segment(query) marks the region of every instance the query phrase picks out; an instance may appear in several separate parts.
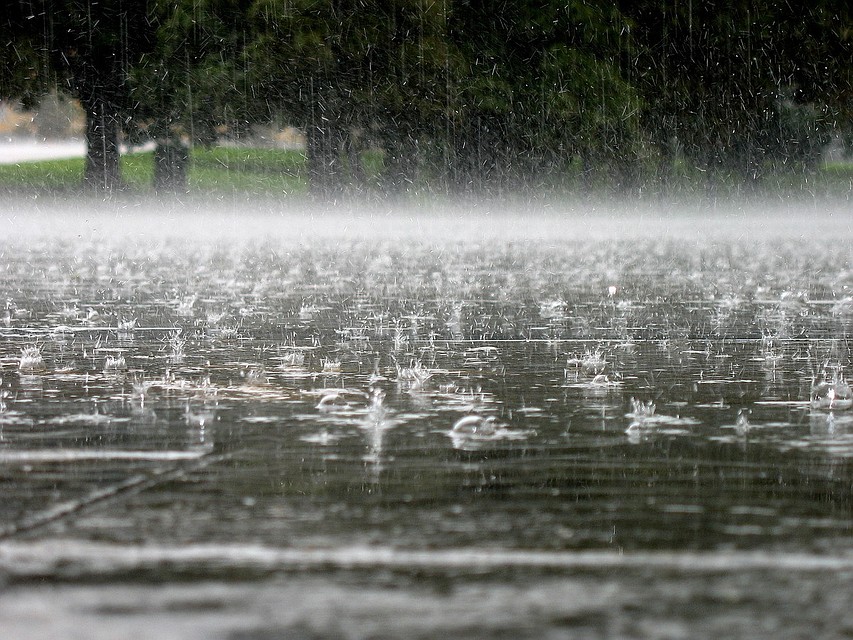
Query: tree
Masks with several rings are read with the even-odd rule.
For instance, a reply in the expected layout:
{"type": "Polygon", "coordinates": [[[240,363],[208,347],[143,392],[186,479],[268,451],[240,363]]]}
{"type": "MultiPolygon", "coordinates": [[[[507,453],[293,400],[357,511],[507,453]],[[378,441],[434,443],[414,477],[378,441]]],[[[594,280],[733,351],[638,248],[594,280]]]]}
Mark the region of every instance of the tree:
{"type": "Polygon", "coordinates": [[[624,76],[620,60],[628,55],[632,42],[626,22],[610,3],[574,1],[488,3],[481,0],[457,1],[452,12],[450,36],[464,56],[464,69],[453,85],[458,88],[454,103],[454,157],[456,181],[460,188],[513,188],[532,183],[537,184],[563,173],[574,158],[587,167],[620,161],[636,153],[639,140],[638,95],[624,76]]]}
{"type": "Polygon", "coordinates": [[[108,191],[121,187],[119,137],[124,117],[130,109],[127,79],[132,66],[151,45],[154,33],[148,18],[147,3],[130,0],[115,0],[111,2],[96,2],[92,0],[62,0],[51,2],[41,0],[39,13],[34,13],[34,18],[41,19],[49,39],[53,66],[63,77],[64,84],[80,102],[86,114],[86,133],[87,149],[84,183],[94,189],[108,191]]]}
{"type": "Polygon", "coordinates": [[[788,3],[775,6],[772,25],[768,27],[768,68],[771,80],[779,89],[774,125],[778,122],[780,135],[771,137],[777,163],[788,158],[808,170],[816,166],[823,148],[833,132],[849,135],[853,132],[853,6],[849,3],[830,0],[817,0],[804,8],[788,3]]]}
{"type": "Polygon", "coordinates": [[[284,4],[270,0],[257,0],[251,9],[250,18],[254,37],[247,50],[249,82],[257,99],[253,105],[253,120],[273,119],[281,112],[306,131],[308,172],[311,186],[316,192],[324,194],[338,189],[342,183],[344,132],[353,125],[354,110],[348,96],[351,77],[348,66],[352,61],[342,47],[345,18],[347,29],[357,37],[361,32],[350,22],[353,3],[328,1],[314,2],[299,0],[284,4]]]}
{"type": "Polygon", "coordinates": [[[853,66],[849,3],[822,1],[805,6],[761,0],[726,3],[684,3],[652,0],[620,3],[622,11],[631,19],[639,46],[634,82],[646,100],[642,117],[660,157],[663,177],[674,167],[676,145],[688,163],[705,173],[712,188],[721,177],[737,182],[756,183],[771,167],[784,165],[805,168],[815,165],[831,129],[850,119],[850,70],[853,66]]]}
{"type": "Polygon", "coordinates": [[[247,67],[257,109],[255,118],[272,117],[281,112],[306,131],[309,180],[314,191],[325,196],[338,192],[346,181],[363,187],[364,175],[360,153],[369,145],[382,151],[385,168],[383,188],[396,191],[405,190],[413,181],[424,137],[442,124],[447,104],[443,94],[446,86],[447,44],[445,36],[446,2],[422,0],[326,0],[318,2],[298,0],[284,4],[270,0],[256,0],[250,13],[254,39],[248,50],[247,67]]]}
{"type": "Polygon", "coordinates": [[[56,85],[78,97],[86,111],[88,148],[85,181],[92,187],[109,190],[119,186],[118,135],[158,140],[160,166],[180,177],[183,144],[210,144],[222,133],[240,134],[258,121],[284,122],[302,127],[306,133],[308,173],[313,191],[336,195],[347,183],[365,188],[365,149],[382,158],[381,189],[400,192],[425,179],[458,190],[502,190],[556,183],[580,167],[587,183],[598,172],[622,190],[637,185],[645,157],[656,159],[664,183],[680,160],[707,176],[711,187],[722,178],[750,183],[778,166],[814,167],[831,132],[853,129],[853,30],[849,3],[819,0],[804,8],[771,0],[695,3],[661,0],[609,3],[604,0],[532,0],[489,2],[482,0],[144,0],[11,0],[0,20],[0,95],[32,102],[56,85]]]}
{"type": "Polygon", "coordinates": [[[429,0],[399,0],[384,5],[389,14],[381,22],[372,46],[368,47],[363,58],[362,75],[355,98],[370,107],[366,119],[374,134],[375,142],[384,152],[384,178],[382,186],[388,193],[408,192],[425,179],[436,180],[446,179],[445,166],[450,156],[446,138],[453,121],[453,78],[458,76],[462,59],[459,51],[449,39],[450,2],[429,0]]]}
{"type": "Polygon", "coordinates": [[[27,104],[34,104],[40,96],[58,86],[79,100],[85,110],[87,149],[84,183],[92,188],[109,191],[121,185],[119,161],[119,133],[128,108],[127,79],[130,67],[150,44],[152,30],[147,18],[147,3],[128,0],[101,2],[94,0],[16,0],[7,4],[5,17],[0,22],[4,44],[0,67],[0,79],[5,95],[21,97],[27,104]]]}
{"type": "Polygon", "coordinates": [[[158,146],[155,155],[155,186],[162,190],[186,190],[187,144],[212,145],[222,132],[245,129],[245,95],[239,88],[243,47],[247,39],[245,17],[249,2],[237,0],[151,0],[148,17],[154,31],[153,47],[131,68],[129,83],[134,106],[134,117],[129,133],[133,139],[154,139],[158,146]]]}
{"type": "Polygon", "coordinates": [[[27,107],[32,107],[37,104],[40,96],[56,84],[55,75],[51,66],[50,45],[50,36],[45,31],[47,24],[43,19],[34,19],[35,8],[30,0],[14,0],[6,3],[3,14],[0,18],[0,99],[18,99],[27,107]]]}

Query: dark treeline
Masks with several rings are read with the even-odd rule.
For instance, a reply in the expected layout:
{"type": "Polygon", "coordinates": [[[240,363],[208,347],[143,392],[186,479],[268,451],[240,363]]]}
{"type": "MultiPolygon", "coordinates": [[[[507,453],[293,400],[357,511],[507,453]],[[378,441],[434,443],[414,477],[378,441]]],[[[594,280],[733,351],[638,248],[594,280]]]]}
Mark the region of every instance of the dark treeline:
{"type": "Polygon", "coordinates": [[[710,188],[720,182],[752,185],[773,172],[813,170],[832,135],[850,137],[853,126],[853,9],[848,1],[817,0],[805,5],[784,0],[697,2],[673,0],[593,1],[363,0],[10,0],[0,23],[0,96],[30,103],[55,86],[80,100],[86,113],[89,149],[85,182],[101,190],[119,187],[118,139],[158,141],[157,163],[180,183],[182,144],[211,144],[221,137],[243,137],[260,124],[295,125],[305,132],[309,181],[314,192],[330,195],[348,186],[394,193],[420,188],[452,192],[493,192],[560,187],[663,191],[685,173],[710,188]]]}

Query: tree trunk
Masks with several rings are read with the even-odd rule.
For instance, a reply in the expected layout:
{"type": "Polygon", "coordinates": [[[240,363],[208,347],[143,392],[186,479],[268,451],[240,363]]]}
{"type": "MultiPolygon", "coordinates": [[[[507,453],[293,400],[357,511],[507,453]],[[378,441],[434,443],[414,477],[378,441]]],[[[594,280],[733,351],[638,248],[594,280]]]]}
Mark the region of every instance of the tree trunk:
{"type": "Polygon", "coordinates": [[[109,101],[95,96],[84,105],[86,113],[86,131],[87,151],[84,178],[84,185],[91,189],[108,192],[114,191],[122,186],[120,166],[119,133],[120,129],[118,111],[109,101]]]}
{"type": "Polygon", "coordinates": [[[184,193],[188,192],[187,173],[189,162],[189,150],[184,144],[177,140],[159,140],[154,153],[154,188],[159,193],[184,193]]]}
{"type": "Polygon", "coordinates": [[[385,147],[386,154],[383,181],[384,190],[389,195],[400,195],[409,191],[413,188],[416,176],[418,155],[417,143],[407,137],[406,132],[399,130],[394,130],[386,140],[385,147]]]}
{"type": "Polygon", "coordinates": [[[321,198],[331,197],[342,189],[341,139],[337,128],[326,122],[321,125],[310,125],[306,133],[306,146],[309,186],[311,193],[321,198]]]}
{"type": "Polygon", "coordinates": [[[362,162],[361,155],[363,148],[362,138],[360,132],[350,131],[342,141],[344,156],[346,157],[347,165],[351,186],[357,191],[363,191],[366,187],[366,176],[362,162]]]}
{"type": "Polygon", "coordinates": [[[494,157],[486,118],[475,114],[468,118],[454,139],[454,161],[455,167],[454,176],[455,188],[460,193],[472,193],[481,194],[486,191],[493,173],[494,157]]]}
{"type": "Polygon", "coordinates": [[[663,126],[656,129],[656,139],[658,151],[658,157],[657,168],[655,178],[657,185],[657,192],[659,196],[663,196],[669,193],[674,187],[677,140],[676,135],[668,128],[663,126]]]}

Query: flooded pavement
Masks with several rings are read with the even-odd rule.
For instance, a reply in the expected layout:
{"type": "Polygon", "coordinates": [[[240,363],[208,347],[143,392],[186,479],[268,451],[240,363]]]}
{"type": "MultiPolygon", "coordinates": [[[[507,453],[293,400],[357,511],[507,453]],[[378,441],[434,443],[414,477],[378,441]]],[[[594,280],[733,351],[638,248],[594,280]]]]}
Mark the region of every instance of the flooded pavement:
{"type": "Polygon", "coordinates": [[[205,227],[198,212],[146,216],[122,207],[59,217],[31,205],[8,214],[17,232],[5,237],[0,258],[4,306],[0,326],[0,578],[0,622],[17,637],[70,637],[84,627],[88,637],[358,638],[409,637],[591,637],[670,638],[848,636],[853,630],[847,604],[853,583],[853,394],[846,382],[853,322],[853,267],[849,225],[840,211],[664,215],[545,211],[529,218],[469,210],[464,216],[363,214],[293,216],[219,209],[205,227]]]}

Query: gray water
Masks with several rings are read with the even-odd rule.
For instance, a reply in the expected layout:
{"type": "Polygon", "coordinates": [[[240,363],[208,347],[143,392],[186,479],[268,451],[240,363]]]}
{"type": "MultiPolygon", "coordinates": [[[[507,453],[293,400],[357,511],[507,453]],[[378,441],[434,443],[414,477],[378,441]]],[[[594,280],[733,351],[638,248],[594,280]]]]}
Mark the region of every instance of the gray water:
{"type": "Polygon", "coordinates": [[[853,632],[848,604],[853,578],[853,412],[844,400],[809,402],[819,376],[841,383],[850,364],[849,332],[853,323],[853,255],[846,209],[615,211],[602,207],[558,209],[541,205],[456,210],[258,211],[237,202],[208,211],[159,211],[112,203],[58,215],[55,206],[29,203],[7,212],[11,227],[0,252],[1,293],[0,520],[0,624],[15,637],[158,637],[294,638],[462,637],[843,637],[853,632]]]}

